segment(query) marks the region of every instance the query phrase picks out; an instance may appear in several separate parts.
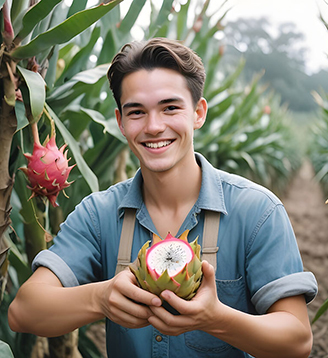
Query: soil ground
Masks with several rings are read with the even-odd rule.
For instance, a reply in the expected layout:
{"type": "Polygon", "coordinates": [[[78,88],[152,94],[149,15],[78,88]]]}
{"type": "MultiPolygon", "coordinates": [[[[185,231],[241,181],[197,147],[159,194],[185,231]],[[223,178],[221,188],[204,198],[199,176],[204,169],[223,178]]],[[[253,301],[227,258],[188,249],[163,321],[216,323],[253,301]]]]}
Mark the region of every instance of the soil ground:
{"type": "MultiPolygon", "coordinates": [[[[325,205],[325,198],[319,185],[314,180],[314,173],[311,164],[306,160],[300,170],[291,182],[285,196],[281,198],[289,215],[297,238],[303,261],[305,270],[313,272],[318,282],[319,290],[318,296],[308,307],[310,319],[312,320],[318,309],[328,297],[328,205],[325,205]]],[[[310,358],[328,358],[328,311],[312,326],[314,338],[314,342],[310,358]]],[[[100,324],[92,326],[89,332],[92,338],[105,355],[105,333],[104,326],[100,324]]]]}
{"type": "MultiPolygon", "coordinates": [[[[310,163],[305,161],[299,172],[291,182],[286,195],[282,200],[291,220],[297,239],[301,253],[305,270],[313,272],[316,277],[319,288],[319,292],[317,298],[307,307],[311,321],[318,309],[328,297],[328,205],[325,205],[325,198],[319,184],[314,181],[314,172],[310,163]]],[[[317,358],[328,358],[328,311],[312,325],[314,340],[312,352],[310,357],[317,358]]]]}

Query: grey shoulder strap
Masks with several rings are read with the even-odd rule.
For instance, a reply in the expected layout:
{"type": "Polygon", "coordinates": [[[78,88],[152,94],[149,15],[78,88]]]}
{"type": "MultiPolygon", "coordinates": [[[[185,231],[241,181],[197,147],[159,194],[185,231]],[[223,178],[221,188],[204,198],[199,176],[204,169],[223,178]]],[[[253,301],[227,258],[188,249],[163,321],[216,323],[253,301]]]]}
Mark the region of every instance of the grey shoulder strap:
{"type": "Polygon", "coordinates": [[[219,247],[217,246],[220,220],[220,212],[205,210],[205,217],[203,233],[202,254],[202,260],[208,261],[214,268],[216,273],[217,261],[217,257],[216,253],[218,252],[219,247]]]}
{"type": "MultiPolygon", "coordinates": [[[[218,250],[217,241],[218,243],[218,237],[220,218],[220,213],[206,210],[205,213],[205,217],[203,233],[202,258],[203,260],[207,260],[213,266],[216,272],[216,254],[218,250]]],[[[119,247],[118,257],[117,261],[116,274],[125,269],[130,264],[135,222],[135,209],[125,209],[119,247]]]]}
{"type": "Polygon", "coordinates": [[[125,209],[121,234],[119,246],[118,256],[116,270],[115,275],[126,268],[130,264],[133,239],[135,223],[135,217],[136,209],[125,209]]]}

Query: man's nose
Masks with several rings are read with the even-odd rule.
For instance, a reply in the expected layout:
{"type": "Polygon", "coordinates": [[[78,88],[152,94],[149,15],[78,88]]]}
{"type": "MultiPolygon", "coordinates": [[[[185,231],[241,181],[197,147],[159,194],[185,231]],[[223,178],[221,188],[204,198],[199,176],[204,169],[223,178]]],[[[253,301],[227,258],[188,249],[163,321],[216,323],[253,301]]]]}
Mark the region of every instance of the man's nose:
{"type": "Polygon", "coordinates": [[[165,129],[165,124],[159,113],[153,112],[149,112],[147,116],[146,126],[145,131],[150,134],[155,135],[164,131],[165,129]]]}

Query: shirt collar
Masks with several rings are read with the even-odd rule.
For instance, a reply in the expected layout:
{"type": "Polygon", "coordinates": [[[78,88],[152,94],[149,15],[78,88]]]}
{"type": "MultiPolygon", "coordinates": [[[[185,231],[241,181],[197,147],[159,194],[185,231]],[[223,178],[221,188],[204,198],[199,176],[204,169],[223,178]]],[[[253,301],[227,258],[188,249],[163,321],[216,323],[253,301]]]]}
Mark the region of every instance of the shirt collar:
{"type": "Polygon", "coordinates": [[[118,208],[118,212],[121,213],[125,208],[129,208],[140,209],[143,204],[142,189],[143,178],[142,177],[141,169],[138,169],[133,179],[131,180],[130,178],[130,186],[127,192],[118,208]]]}
{"type": "MultiPolygon", "coordinates": [[[[201,154],[195,153],[196,159],[202,170],[202,181],[200,193],[195,205],[195,208],[220,212],[227,214],[224,199],[224,197],[221,179],[218,170],[213,167],[201,154]]],[[[130,184],[127,194],[124,197],[118,209],[121,214],[124,208],[132,208],[139,209],[143,206],[142,189],[143,177],[139,168],[130,184]]]]}
{"type": "Polygon", "coordinates": [[[200,209],[222,212],[224,214],[228,214],[225,205],[222,183],[220,176],[219,171],[215,168],[199,153],[195,153],[196,159],[202,170],[202,181],[200,193],[195,205],[197,207],[200,209]]]}

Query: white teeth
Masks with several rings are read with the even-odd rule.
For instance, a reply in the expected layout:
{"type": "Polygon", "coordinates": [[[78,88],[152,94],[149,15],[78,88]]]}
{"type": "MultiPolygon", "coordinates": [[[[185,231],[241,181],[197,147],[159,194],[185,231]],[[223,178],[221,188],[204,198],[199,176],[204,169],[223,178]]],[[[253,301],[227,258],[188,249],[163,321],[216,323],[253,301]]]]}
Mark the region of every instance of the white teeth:
{"type": "Polygon", "coordinates": [[[151,148],[155,148],[155,149],[167,146],[170,144],[171,144],[172,141],[160,141],[162,142],[152,143],[145,143],[146,147],[151,148]]]}

